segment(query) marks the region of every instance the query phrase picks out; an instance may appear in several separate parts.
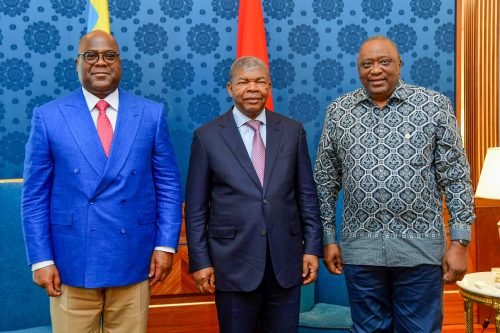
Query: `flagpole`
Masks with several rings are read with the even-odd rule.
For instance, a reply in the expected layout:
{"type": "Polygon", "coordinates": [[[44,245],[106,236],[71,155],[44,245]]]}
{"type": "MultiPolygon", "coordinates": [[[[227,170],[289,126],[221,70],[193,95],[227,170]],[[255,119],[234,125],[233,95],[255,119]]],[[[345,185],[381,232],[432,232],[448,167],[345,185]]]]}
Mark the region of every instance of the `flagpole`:
{"type": "MultiPolygon", "coordinates": [[[[269,69],[268,53],[267,49],[264,22],[261,1],[251,0],[239,0],[239,7],[238,29],[237,40],[237,46],[236,57],[238,58],[244,56],[254,56],[264,61],[269,69]]],[[[272,92],[271,90],[266,104],[266,108],[272,111],[274,110],[272,96],[272,92]]]]}
{"type": "Polygon", "coordinates": [[[89,0],[89,12],[87,24],[87,33],[96,30],[101,30],[110,33],[109,11],[108,6],[108,0],[89,0]]]}

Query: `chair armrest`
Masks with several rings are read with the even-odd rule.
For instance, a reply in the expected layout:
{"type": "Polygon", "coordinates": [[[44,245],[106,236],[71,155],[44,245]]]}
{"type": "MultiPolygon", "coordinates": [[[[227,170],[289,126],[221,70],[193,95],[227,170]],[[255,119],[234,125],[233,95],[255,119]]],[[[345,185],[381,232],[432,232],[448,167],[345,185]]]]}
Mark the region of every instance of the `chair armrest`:
{"type": "Polygon", "coordinates": [[[315,284],[313,281],[313,283],[306,285],[302,286],[301,289],[300,310],[300,312],[304,312],[308,311],[314,306],[315,302],[315,284]]]}

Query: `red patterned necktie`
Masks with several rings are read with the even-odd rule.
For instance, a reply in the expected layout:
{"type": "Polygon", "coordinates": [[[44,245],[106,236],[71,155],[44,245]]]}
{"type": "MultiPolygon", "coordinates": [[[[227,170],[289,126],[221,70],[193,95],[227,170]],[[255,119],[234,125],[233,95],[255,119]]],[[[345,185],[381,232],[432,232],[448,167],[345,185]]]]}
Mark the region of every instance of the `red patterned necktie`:
{"type": "Polygon", "coordinates": [[[251,120],[245,123],[245,124],[254,130],[254,134],[252,144],[252,162],[257,174],[261,184],[263,186],[264,179],[265,159],[265,148],[264,143],[261,136],[260,131],[261,122],[257,120],[251,120]]]}
{"type": "Polygon", "coordinates": [[[110,121],[106,114],[106,111],[109,106],[108,102],[104,100],[100,100],[96,105],[96,108],[100,111],[97,120],[97,131],[105,152],[107,158],[109,156],[112,142],[113,134],[113,129],[110,121]]]}

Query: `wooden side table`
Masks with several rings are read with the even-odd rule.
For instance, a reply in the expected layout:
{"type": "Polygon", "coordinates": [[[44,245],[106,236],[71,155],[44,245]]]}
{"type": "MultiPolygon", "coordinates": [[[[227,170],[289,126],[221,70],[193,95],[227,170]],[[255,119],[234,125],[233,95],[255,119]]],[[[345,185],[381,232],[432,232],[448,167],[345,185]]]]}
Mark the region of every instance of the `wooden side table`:
{"type": "Polygon", "coordinates": [[[495,310],[496,314],[495,318],[496,332],[500,333],[500,289],[495,287],[494,276],[493,272],[479,272],[475,273],[466,274],[463,280],[457,282],[461,296],[463,297],[465,302],[464,304],[466,327],[466,333],[473,333],[473,302],[489,306],[495,310]]]}

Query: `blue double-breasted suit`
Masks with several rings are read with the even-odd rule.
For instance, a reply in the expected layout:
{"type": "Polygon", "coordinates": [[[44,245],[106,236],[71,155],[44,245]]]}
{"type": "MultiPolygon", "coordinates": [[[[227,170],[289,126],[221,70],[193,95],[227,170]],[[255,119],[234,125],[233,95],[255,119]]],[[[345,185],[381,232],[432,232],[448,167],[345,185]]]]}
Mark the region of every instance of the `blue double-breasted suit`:
{"type": "Polygon", "coordinates": [[[161,104],[135,96],[123,90],[119,90],[119,110],[109,158],[106,157],[81,89],[69,95],[52,101],[34,110],[31,135],[26,147],[22,210],[24,231],[29,264],[53,259],[59,271],[62,283],[72,286],[89,288],[123,286],[147,280],[150,260],[154,247],[162,245],[177,249],[181,222],[181,195],[178,171],[161,104]]]}

